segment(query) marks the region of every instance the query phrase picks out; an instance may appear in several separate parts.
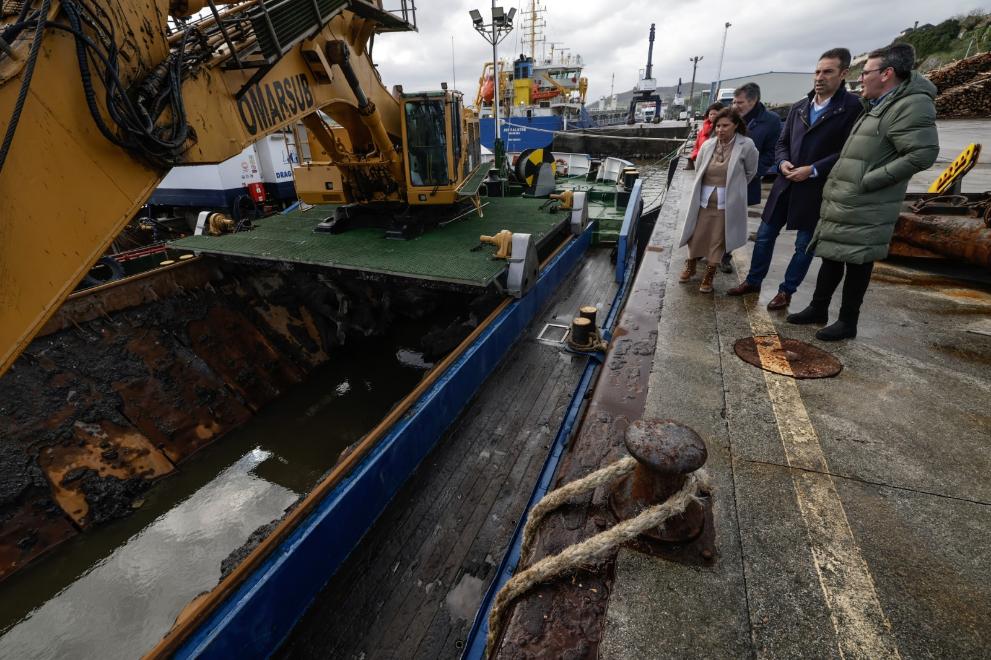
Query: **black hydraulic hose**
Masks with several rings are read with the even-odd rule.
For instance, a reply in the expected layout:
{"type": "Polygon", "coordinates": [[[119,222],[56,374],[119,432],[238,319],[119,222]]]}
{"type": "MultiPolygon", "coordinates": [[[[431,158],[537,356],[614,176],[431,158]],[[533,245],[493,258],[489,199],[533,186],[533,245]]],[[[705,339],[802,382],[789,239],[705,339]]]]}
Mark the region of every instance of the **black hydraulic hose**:
{"type": "Polygon", "coordinates": [[[44,30],[51,27],[73,35],[85,102],[101,134],[110,142],[143,157],[155,166],[162,168],[177,164],[191,139],[196,140],[195,132],[188,122],[182,96],[182,78],[186,70],[200,65],[209,53],[209,46],[204,34],[193,28],[186,30],[178,46],[141,85],[136,95],[120,79],[121,51],[118,47],[113,20],[99,2],[92,4],[86,0],[62,0],[61,7],[66,17],[65,22],[46,21],[52,0],[43,0],[42,9],[36,15],[30,12],[30,1],[22,5],[21,18],[3,32],[9,36],[34,27],[36,34],[22,77],[23,82],[0,152],[0,172],[6,159],[28,93],[44,30]],[[105,89],[106,119],[99,105],[94,75],[102,81],[105,89]],[[173,118],[167,125],[158,126],[157,121],[168,107],[173,118]]]}
{"type": "Polygon", "coordinates": [[[26,100],[45,29],[48,11],[52,0],[43,0],[36,24],[34,39],[29,54],[22,76],[22,82],[18,97],[0,150],[0,173],[2,171],[13,140],[22,110],[26,100]]]}
{"type": "MultiPolygon", "coordinates": [[[[83,87],[85,100],[99,130],[103,136],[117,146],[126,147],[127,145],[121,141],[105,123],[100,114],[96,102],[96,95],[91,76],[86,49],[86,39],[82,29],[82,23],[76,7],[70,1],[62,5],[70,24],[71,31],[76,37],[75,41],[77,58],[79,65],[81,79],[83,87]]],[[[108,103],[108,110],[113,114],[112,108],[108,103]]]]}

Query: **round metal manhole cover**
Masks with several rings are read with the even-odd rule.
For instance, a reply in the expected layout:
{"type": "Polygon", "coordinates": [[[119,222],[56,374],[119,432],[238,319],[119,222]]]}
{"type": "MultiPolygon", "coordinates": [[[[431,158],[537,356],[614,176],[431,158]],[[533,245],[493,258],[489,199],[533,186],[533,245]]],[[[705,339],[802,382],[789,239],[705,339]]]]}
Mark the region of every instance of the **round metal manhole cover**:
{"type": "Polygon", "coordinates": [[[834,377],[842,371],[843,365],[835,356],[804,342],[775,335],[768,336],[749,337],[738,340],[734,345],[734,350],[738,357],[752,365],[771,372],[800,379],[806,379],[834,377]]]}

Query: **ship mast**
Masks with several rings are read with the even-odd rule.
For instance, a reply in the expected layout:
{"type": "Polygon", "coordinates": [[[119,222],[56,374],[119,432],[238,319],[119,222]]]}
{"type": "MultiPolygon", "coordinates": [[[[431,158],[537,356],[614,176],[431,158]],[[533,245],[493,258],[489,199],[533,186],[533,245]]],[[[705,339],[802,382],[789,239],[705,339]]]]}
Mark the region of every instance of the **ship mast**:
{"type": "Polygon", "coordinates": [[[543,41],[543,35],[542,28],[547,26],[541,15],[546,11],[540,4],[539,0],[532,0],[529,10],[526,15],[524,30],[526,38],[529,42],[529,53],[532,60],[536,63],[536,44],[543,41]]]}

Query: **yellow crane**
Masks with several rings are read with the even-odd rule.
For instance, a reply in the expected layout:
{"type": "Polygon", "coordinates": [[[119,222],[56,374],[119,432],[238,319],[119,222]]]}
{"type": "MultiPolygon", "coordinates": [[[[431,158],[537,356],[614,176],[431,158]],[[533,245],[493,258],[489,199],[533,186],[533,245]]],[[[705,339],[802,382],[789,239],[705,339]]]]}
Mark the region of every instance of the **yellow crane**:
{"type": "Polygon", "coordinates": [[[470,140],[478,141],[462,108],[461,94],[449,90],[411,95],[385,89],[370,56],[376,34],[415,29],[415,10],[403,0],[399,10],[384,11],[381,0],[251,0],[219,6],[210,0],[27,0],[2,3],[0,22],[0,118],[5,139],[0,147],[0,371],[2,375],[175,164],[219,163],[268,133],[302,122],[315,146],[315,160],[296,169],[297,185],[305,201],[351,205],[359,209],[433,206],[454,203],[472,165],[470,140]]]}

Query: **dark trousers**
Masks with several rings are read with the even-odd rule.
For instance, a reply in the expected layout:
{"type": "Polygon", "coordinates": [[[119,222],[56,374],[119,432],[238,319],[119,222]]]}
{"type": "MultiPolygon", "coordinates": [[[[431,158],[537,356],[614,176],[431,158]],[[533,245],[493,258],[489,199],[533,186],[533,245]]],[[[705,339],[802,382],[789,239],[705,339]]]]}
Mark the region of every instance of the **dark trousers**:
{"type": "MultiPolygon", "coordinates": [[[[766,276],[770,268],[776,241],[783,227],[775,225],[762,221],[758,229],[754,246],[750,269],[746,279],[747,283],[758,287],[766,276]]],[[[793,295],[804,279],[814,258],[806,253],[807,247],[812,238],[814,230],[798,230],[794,246],[794,252],[785,273],[784,279],[778,291],[793,295]]]]}
{"type": "Polygon", "coordinates": [[[854,325],[858,322],[860,308],[870,280],[874,262],[869,262],[862,264],[847,263],[823,258],[810,306],[817,310],[827,311],[834,292],[843,279],[842,299],[839,315],[840,320],[854,325]],[[844,269],[846,276],[844,281],[844,269]]]}

